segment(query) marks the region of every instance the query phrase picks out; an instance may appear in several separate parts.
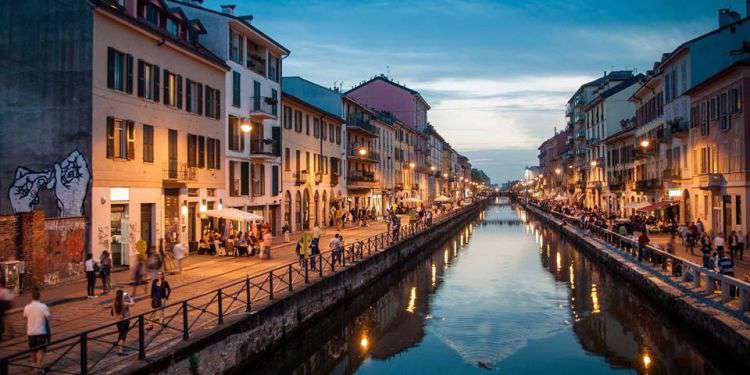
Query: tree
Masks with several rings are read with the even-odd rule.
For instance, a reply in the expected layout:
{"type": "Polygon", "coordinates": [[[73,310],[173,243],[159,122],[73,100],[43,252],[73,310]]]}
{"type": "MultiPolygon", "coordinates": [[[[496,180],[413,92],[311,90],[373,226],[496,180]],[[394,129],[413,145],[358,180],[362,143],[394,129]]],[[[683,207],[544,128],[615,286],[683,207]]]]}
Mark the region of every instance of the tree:
{"type": "Polygon", "coordinates": [[[483,183],[487,185],[490,185],[490,178],[486,175],[484,171],[480,170],[481,169],[472,168],[471,173],[471,177],[472,181],[479,183],[483,183]]]}

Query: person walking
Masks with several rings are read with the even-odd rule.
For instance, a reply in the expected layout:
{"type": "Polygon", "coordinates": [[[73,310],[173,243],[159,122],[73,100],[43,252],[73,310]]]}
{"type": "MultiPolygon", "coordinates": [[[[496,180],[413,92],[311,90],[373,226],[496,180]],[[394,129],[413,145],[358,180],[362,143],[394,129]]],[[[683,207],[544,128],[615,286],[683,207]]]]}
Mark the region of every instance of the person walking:
{"type": "Polygon", "coordinates": [[[262,240],[263,252],[264,258],[269,259],[271,259],[271,251],[273,236],[270,227],[265,227],[264,230],[262,240]]]}
{"type": "Polygon", "coordinates": [[[87,298],[91,299],[96,297],[95,292],[96,270],[97,266],[95,262],[91,253],[86,253],[84,264],[84,269],[86,277],[87,283],[87,298]]]}
{"type": "MultiPolygon", "coordinates": [[[[164,311],[162,308],[166,303],[171,293],[171,288],[165,277],[163,272],[158,272],[157,278],[152,281],[151,288],[151,307],[154,309],[158,309],[160,317],[160,324],[163,324],[164,316],[164,311]]],[[[153,329],[153,324],[149,324],[148,329],[153,329]]],[[[151,315],[151,319],[153,322],[153,318],[155,313],[151,315]]]]}
{"type": "Polygon", "coordinates": [[[178,274],[182,274],[182,259],[185,258],[186,254],[186,247],[182,242],[178,242],[173,248],[173,252],[174,256],[176,269],[178,274]]]}
{"type": "Polygon", "coordinates": [[[714,241],[713,241],[715,248],[717,252],[720,257],[723,257],[725,253],[725,240],[721,233],[719,233],[714,237],[714,241]]]}
{"type": "Polygon", "coordinates": [[[310,255],[311,267],[312,270],[316,270],[317,264],[317,257],[320,253],[320,239],[319,232],[317,238],[314,233],[313,233],[309,247],[310,251],[310,255]]]}
{"type": "Polygon", "coordinates": [[[309,247],[311,238],[307,232],[303,232],[300,236],[297,242],[295,251],[298,256],[299,262],[301,268],[307,268],[307,261],[309,257],[309,247]]]}
{"type": "Polygon", "coordinates": [[[138,286],[143,285],[144,293],[148,292],[147,291],[147,286],[144,280],[145,276],[145,267],[146,269],[144,258],[139,255],[136,258],[136,264],[134,268],[133,273],[132,280],[133,278],[132,287],[133,285],[132,291],[132,295],[135,296],[137,295],[137,290],[138,286]]]}
{"type": "Polygon", "coordinates": [[[638,262],[642,262],[644,254],[646,246],[650,243],[650,239],[645,228],[643,228],[643,230],[638,238],[638,252],[637,256],[638,262]]]}
{"type": "Polygon", "coordinates": [[[738,235],[736,231],[732,230],[730,233],[729,237],[727,238],[728,244],[729,254],[732,259],[734,259],[736,255],[737,251],[738,243],[738,235]]]}
{"type": "Polygon", "coordinates": [[[329,243],[329,247],[333,255],[332,260],[332,265],[334,265],[338,262],[339,264],[343,264],[342,260],[342,256],[343,246],[339,233],[336,233],[329,243]]]}
{"type": "Polygon", "coordinates": [[[111,308],[111,315],[114,316],[117,322],[118,337],[116,342],[118,355],[125,355],[124,350],[129,328],[129,320],[127,320],[130,316],[130,307],[134,305],[133,299],[126,293],[121,288],[116,291],[115,299],[111,308]]]}
{"type": "Polygon", "coordinates": [[[282,227],[282,233],[284,240],[285,243],[287,243],[291,242],[290,236],[291,232],[290,224],[287,222],[286,221],[282,227]]]}
{"type": "Polygon", "coordinates": [[[32,357],[34,367],[42,371],[43,358],[45,350],[44,345],[50,342],[51,333],[49,321],[51,316],[49,309],[44,303],[40,302],[41,292],[37,287],[32,290],[32,301],[24,307],[23,315],[27,320],[27,338],[30,349],[34,350],[32,357]]]}
{"type": "Polygon", "coordinates": [[[111,281],[112,260],[110,254],[106,249],[101,254],[99,263],[100,265],[100,277],[102,282],[103,294],[107,294],[111,289],[111,281]]]}
{"type": "Polygon", "coordinates": [[[5,278],[0,278],[0,342],[4,334],[5,330],[4,318],[6,313],[11,307],[15,298],[15,294],[8,288],[7,289],[5,278]]]}

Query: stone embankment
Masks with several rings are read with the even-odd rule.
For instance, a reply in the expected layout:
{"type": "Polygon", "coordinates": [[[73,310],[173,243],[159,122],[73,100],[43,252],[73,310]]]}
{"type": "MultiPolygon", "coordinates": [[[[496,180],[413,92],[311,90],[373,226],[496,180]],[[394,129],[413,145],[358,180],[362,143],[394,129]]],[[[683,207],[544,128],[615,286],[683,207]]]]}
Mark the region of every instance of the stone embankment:
{"type": "MultiPolygon", "coordinates": [[[[716,296],[721,288],[715,286],[717,280],[706,279],[705,275],[693,271],[692,265],[683,261],[684,272],[682,277],[672,277],[659,268],[645,262],[640,263],[626,252],[620,250],[596,236],[560,219],[555,215],[530,205],[524,205],[526,211],[560,232],[575,244],[640,290],[660,307],[696,332],[699,336],[708,339],[717,350],[740,360],[746,368],[750,368],[750,317],[746,308],[734,306],[738,303],[736,298],[731,304],[721,303],[721,296],[716,296]]],[[[748,298],[743,294],[741,300],[748,298]]],[[[746,293],[745,289],[737,292],[746,293]]]]}

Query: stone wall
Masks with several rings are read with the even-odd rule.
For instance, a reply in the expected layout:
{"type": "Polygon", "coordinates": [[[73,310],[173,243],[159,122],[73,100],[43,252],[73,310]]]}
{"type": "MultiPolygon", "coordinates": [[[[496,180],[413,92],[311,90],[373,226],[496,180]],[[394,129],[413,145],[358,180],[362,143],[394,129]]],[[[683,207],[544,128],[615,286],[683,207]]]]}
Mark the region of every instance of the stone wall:
{"type": "Polygon", "coordinates": [[[386,250],[375,254],[371,257],[279,300],[260,310],[224,323],[221,328],[197,334],[171,348],[166,348],[147,362],[141,361],[136,365],[131,363],[128,367],[112,370],[130,373],[153,373],[174,374],[197,373],[203,374],[218,373],[234,370],[243,363],[257,357],[289,335],[314,321],[331,308],[357,294],[372,283],[430,244],[448,235],[477,214],[484,203],[480,203],[468,208],[460,215],[451,220],[434,225],[430,230],[386,250]]]}
{"type": "Polygon", "coordinates": [[[553,227],[582,249],[633,285],[650,299],[660,308],[685,323],[700,336],[710,341],[712,346],[727,354],[744,359],[745,366],[750,367],[750,325],[725,312],[666,282],[650,272],[638,267],[634,267],[623,262],[620,256],[591,239],[585,238],[574,230],[570,225],[561,225],[560,221],[545,213],[532,207],[527,207],[527,211],[547,224],[553,227]]]}

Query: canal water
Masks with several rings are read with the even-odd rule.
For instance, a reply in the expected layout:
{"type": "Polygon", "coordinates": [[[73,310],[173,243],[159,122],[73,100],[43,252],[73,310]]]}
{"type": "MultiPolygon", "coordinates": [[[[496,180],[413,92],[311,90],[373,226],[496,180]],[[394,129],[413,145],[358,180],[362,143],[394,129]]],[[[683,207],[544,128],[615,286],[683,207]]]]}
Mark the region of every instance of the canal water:
{"type": "Polygon", "coordinates": [[[453,236],[386,276],[356,298],[335,309],[270,353],[247,365],[241,372],[267,374],[454,374],[461,373],[560,374],[650,373],[693,374],[734,373],[731,359],[713,351],[689,331],[655,309],[648,300],[629,285],[590,259],[563,238],[518,208],[499,200],[453,236]]]}

